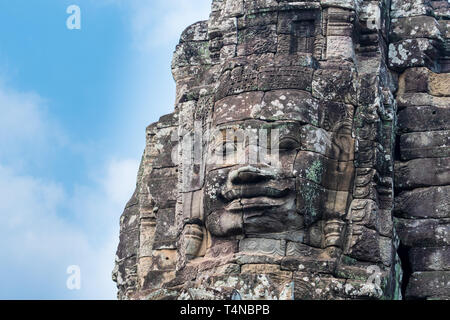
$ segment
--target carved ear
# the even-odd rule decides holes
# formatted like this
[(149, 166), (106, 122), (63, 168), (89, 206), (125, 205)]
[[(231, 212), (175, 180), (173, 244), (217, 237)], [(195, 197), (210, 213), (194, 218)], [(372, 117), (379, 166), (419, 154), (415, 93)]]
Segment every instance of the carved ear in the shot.
[(189, 261), (195, 258), (200, 255), (199, 254), (203, 241), (203, 229), (200, 225), (196, 224), (187, 224), (184, 229), (183, 233), (184, 239), (184, 248), (186, 257)]
[(340, 121), (334, 128), (334, 132), (332, 138), (332, 144), (333, 152), (335, 159), (341, 162), (348, 161), (352, 160), (352, 156), (354, 153), (354, 140), (351, 134), (351, 123), (348, 121)]
[(206, 220), (206, 227), (209, 232), (214, 236), (221, 238), (230, 237), (230, 236), (239, 235), (243, 234), (243, 219), (241, 215), (233, 214), (228, 212), (222, 211), (220, 212), (215, 212), (209, 215)]

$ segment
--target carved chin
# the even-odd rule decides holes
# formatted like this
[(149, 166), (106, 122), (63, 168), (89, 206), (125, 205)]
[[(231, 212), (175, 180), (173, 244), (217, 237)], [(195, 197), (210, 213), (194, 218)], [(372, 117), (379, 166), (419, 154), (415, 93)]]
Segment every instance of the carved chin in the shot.
[(286, 204), (280, 207), (266, 208), (261, 208), (257, 210), (246, 210), (239, 212), (229, 211), (225, 209), (216, 211), (210, 214), (206, 220), (206, 227), (213, 236), (224, 238), (239, 235), (270, 233), (276, 233), (302, 230), (304, 227), (304, 216), (299, 214), (295, 210), (295, 206), (292, 199), (285, 199)]
[(242, 214), (237, 214), (231, 213), (227, 211), (217, 211), (210, 214), (206, 220), (206, 226), (209, 231), (213, 236), (220, 237), (227, 237), (244, 234)]
[(304, 227), (304, 217), (293, 210), (273, 210), (275, 211), (247, 213), (244, 213), (244, 225), (246, 234), (280, 233), (285, 232), (302, 230)]

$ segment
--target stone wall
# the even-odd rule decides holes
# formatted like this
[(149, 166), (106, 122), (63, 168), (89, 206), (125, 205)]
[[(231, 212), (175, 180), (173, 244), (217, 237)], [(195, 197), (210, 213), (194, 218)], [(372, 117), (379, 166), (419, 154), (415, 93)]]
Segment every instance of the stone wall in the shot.
[(408, 10), (398, 1), (393, 3), (390, 54), (390, 66), (399, 73), (399, 89), (397, 93), (398, 110), (397, 143), (397, 152), (395, 168), (396, 197), (395, 202), (395, 225), (401, 241), (400, 250), (405, 273), (403, 285), (406, 299), (450, 299), (450, 162), (450, 131), (450, 68), (448, 63), (449, 53), (448, 49), (450, 16), (450, 4), (446, 1), (414, 1)]
[[(147, 128), (147, 144), (138, 175), (137, 188), (122, 217), (120, 240), (113, 277), (118, 285), (120, 299), (394, 299), (449, 298), (449, 167), (449, 77), (450, 73), (449, 35), (450, 7), (447, 1), (407, 0), (323, 0), (296, 2), (277, 0), (213, 0), (210, 20), (193, 24), (184, 31), (174, 54), (172, 70), (177, 85), (175, 111)], [(269, 127), (278, 125), (291, 136), (298, 136), (298, 145), (281, 155), (282, 172), (269, 173), (261, 166), (244, 166), (226, 163), (211, 165), (212, 130), (219, 128)], [(256, 223), (252, 218), (252, 210), (241, 202), (242, 212), (236, 214), (226, 211), (230, 204), (219, 197), (241, 190), (241, 196), (264, 185), (263, 190), (289, 190), (293, 192), (274, 219), (269, 209)], [(200, 161), (192, 161), (192, 153), (186, 151), (187, 144)]]

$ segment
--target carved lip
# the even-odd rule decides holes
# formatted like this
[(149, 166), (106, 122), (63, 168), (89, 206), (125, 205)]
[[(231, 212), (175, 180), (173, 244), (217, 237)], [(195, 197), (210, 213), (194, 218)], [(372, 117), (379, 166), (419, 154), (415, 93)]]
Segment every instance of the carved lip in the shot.
[(251, 199), (245, 198), (237, 199), (231, 202), (226, 208), (229, 212), (241, 212), (242, 210), (251, 211), (257, 211), (279, 207), (283, 205), (283, 201), (280, 199), (276, 199), (265, 197), (256, 197)]
[(290, 188), (286, 188), (281, 190), (272, 187), (262, 186), (258, 186), (250, 187), (244, 186), (246, 187), (242, 187), (228, 190), (222, 194), (225, 199), (230, 202), (234, 200), (240, 199), (244, 200), (245, 199), (251, 199), (255, 198), (262, 197), (277, 199), (282, 198), (289, 194)]

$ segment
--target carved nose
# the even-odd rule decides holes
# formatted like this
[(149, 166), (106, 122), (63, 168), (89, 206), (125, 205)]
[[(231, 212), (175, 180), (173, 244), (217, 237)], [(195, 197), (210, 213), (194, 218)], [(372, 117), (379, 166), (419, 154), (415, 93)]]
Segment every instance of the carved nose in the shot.
[(274, 174), (268, 171), (253, 167), (244, 167), (237, 170), (230, 172), (230, 179), (231, 183), (236, 184), (245, 184), (256, 183), (268, 180), (274, 178)]

